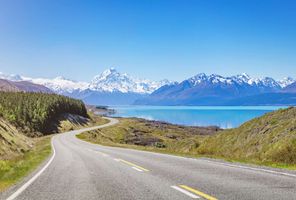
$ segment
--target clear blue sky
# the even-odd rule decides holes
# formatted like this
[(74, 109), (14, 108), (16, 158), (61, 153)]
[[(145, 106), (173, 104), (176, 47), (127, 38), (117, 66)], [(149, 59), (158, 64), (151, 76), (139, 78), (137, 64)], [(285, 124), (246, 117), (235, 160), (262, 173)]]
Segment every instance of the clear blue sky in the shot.
[(122, 72), (126, 72), (132, 75), (156, 80), (166, 78), (173, 80), (181, 80), (200, 72), (230, 75), (245, 72), (253, 76), (271, 76), (278, 79), (288, 75), (296, 78), (296, 1), (272, 0), (172, 0), (104, 0), (100, 1), (58, 0), (0, 0), (0, 71), (7, 73), (13, 73), (36, 77), (53, 77), (61, 75), (78, 80), (88, 80), (106, 68), (115, 67)]

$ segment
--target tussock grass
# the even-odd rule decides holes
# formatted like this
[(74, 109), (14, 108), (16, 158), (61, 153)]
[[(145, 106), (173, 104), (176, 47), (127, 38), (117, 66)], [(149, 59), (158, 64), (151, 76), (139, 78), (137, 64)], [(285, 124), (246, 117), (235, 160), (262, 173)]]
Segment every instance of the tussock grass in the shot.
[(4, 190), (17, 182), (27, 175), (39, 166), (51, 153), (51, 137), (47, 136), (47, 137), (38, 138), (35, 142), (35, 146), (29, 151), (20, 156), (18, 156), (12, 159), (8, 160), (0, 160), (0, 192)]
[(204, 129), (195, 127), (187, 127), (149, 121), (140, 119), (126, 118), (120, 119), (120, 123), (115, 126), (80, 134), (78, 137), (87, 141), (100, 144), (160, 152), (197, 157), (206, 157), (217, 158), (231, 161), (256, 164), (282, 168), (296, 169), (296, 107), (287, 108), (265, 114), (264, 116), (248, 121), (238, 128), (223, 130)]
[(174, 153), (178, 154), (191, 153), (191, 149), (198, 147), (199, 145), (207, 136), (214, 134), (221, 129), (214, 127), (191, 127), (175, 125), (161, 122), (132, 118), (121, 118), (119, 124), (106, 128), (83, 133), (77, 136), (79, 138), (91, 142), (105, 145), (123, 147), (133, 148), (152, 151)]
[(211, 156), (218, 156), (222, 158), (248, 161), (256, 163), (260, 162), (265, 163), (276, 163), (279, 165), (296, 165), (296, 108), (289, 108), (265, 114), (264, 116), (252, 120), (235, 129), (226, 130), (216, 135), (206, 139), (197, 150), (198, 155), (199, 154)]

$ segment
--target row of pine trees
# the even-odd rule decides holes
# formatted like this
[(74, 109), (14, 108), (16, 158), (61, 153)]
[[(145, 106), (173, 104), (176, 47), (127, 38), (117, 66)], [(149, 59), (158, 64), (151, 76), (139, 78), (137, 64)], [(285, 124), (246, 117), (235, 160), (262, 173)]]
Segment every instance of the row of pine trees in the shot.
[(62, 114), (65, 113), (75, 114), (87, 117), (87, 111), (83, 102), (82, 101), (59, 95), (53, 94), (34, 93), (14, 92), (0, 92), (0, 116), (17, 126), (29, 131), (46, 132), (49, 127), (51, 122)]

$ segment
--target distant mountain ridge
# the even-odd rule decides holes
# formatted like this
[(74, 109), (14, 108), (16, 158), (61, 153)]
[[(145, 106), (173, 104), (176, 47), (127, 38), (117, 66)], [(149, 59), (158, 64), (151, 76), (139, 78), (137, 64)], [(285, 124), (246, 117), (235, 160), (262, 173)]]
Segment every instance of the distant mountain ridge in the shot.
[(1, 78), (16, 82), (23, 81), (27, 81), (36, 84), (42, 85), (50, 89), (56, 93), (59, 94), (81, 99), (86, 103), (91, 104), (95, 104), (99, 105), (103, 104), (110, 105), (121, 105), (132, 104), (136, 100), (144, 97), (151, 93), (160, 87), (164, 85), (174, 83), (167, 80), (156, 81), (152, 81), (145, 79), (135, 78), (125, 73), (121, 74), (115, 68), (111, 68), (104, 71), (100, 74), (96, 76), (89, 82), (83, 82), (71, 80), (60, 76), (53, 79), (35, 78), (26, 77), (18, 75), (7, 75), (0, 72), (0, 78)]
[[(56, 93), (80, 99), (89, 104), (104, 105), (126, 105), (130, 104), (151, 105), (225, 105), (247, 103), (244, 101), (250, 101), (252, 105), (264, 105), (269, 102), (264, 98), (273, 99), (270, 105), (279, 104), (294, 103), (295, 83), (295, 79), (288, 77), (281, 80), (275, 80), (271, 77), (257, 78), (253, 78), (244, 73), (237, 75), (227, 77), (215, 74), (208, 75), (200, 73), (192, 77), (181, 82), (177, 82), (165, 80), (159, 81), (152, 81), (145, 79), (135, 78), (125, 73), (119, 73), (115, 68), (111, 68), (104, 71), (100, 74), (96, 76), (89, 82), (74, 81), (63, 77), (57, 77), (53, 79), (35, 78), (31, 78), (18, 75), (7, 75), (0, 72), (0, 78), (9, 80), (15, 82), (25, 81), (44, 86), (50, 89)], [(285, 98), (281, 98), (283, 93), (291, 93), (285, 96)]]
[[(296, 94), (293, 93), (288, 95), (283, 94), (287, 92), (287, 88), (292, 87), (296, 81), (291, 78), (286, 78), (280, 81), (275, 81), (273, 78), (267, 77), (260, 79), (255, 79), (246, 74), (241, 74), (229, 77), (225, 77), (215, 74), (208, 75), (201, 73), (177, 84), (169, 85), (164, 86), (155, 91), (147, 97), (135, 101), (135, 104), (146, 105), (238, 105), (242, 104), (251, 105), (279, 105), (286, 104), (291, 105), (296, 105)], [(255, 95), (258, 98), (250, 98)], [(280, 97), (285, 96), (285, 99)], [(291, 88), (289, 91), (293, 91)]]
[(32, 92), (49, 93), (53, 93), (51, 90), (44, 86), (25, 81), (11, 81), (3, 79), (0, 79), (0, 91), (9, 92)]

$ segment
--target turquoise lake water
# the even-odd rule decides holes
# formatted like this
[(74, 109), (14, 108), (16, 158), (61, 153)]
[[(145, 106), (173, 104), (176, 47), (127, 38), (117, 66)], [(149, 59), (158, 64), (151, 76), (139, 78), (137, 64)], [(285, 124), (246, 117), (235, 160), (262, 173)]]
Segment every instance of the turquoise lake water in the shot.
[(113, 107), (110, 107), (116, 110), (116, 113), (112, 116), (125, 117), (134, 117), (147, 119), (152, 120), (158, 120), (176, 124), (184, 125), (199, 126), (210, 126), (214, 125), (223, 128), (232, 128), (237, 127), (243, 123), (251, 119), (264, 115), (265, 113), (285, 107), (273, 106), (117, 106)]

